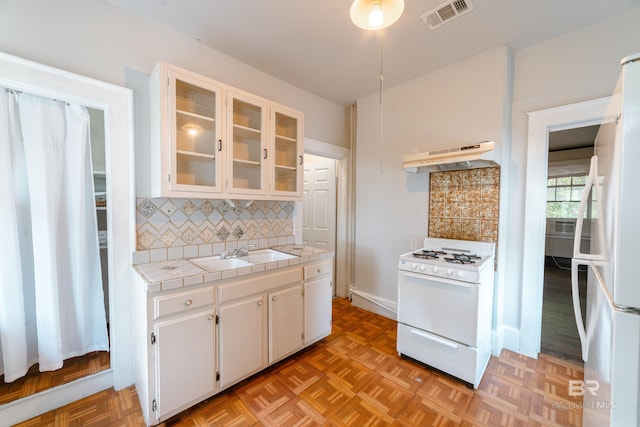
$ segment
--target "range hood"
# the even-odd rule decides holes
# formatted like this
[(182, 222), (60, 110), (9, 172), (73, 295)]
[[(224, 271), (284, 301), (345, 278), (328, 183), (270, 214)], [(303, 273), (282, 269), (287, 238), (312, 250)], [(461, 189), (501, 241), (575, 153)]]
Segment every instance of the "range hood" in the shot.
[(484, 141), (469, 145), (440, 149), (427, 152), (409, 154), (404, 156), (404, 169), (408, 172), (422, 172), (441, 171), (471, 169), (496, 166), (495, 155), (494, 151), (495, 145), (494, 141)]

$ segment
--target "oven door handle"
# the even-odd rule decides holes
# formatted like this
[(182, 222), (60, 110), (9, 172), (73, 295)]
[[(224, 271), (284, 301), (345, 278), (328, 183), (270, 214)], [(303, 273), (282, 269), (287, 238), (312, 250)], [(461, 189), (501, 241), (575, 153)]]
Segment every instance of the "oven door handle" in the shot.
[(470, 283), (446, 278), (442, 278), (438, 276), (423, 275), (415, 273), (407, 272), (403, 272), (403, 276), (422, 280), (426, 280), (444, 283), (456, 286), (468, 288), (472, 285)]
[(447, 340), (440, 338), (434, 336), (421, 331), (415, 329), (411, 329), (411, 334), (417, 335), (417, 336), (437, 343), (453, 349), (457, 349), (458, 345)]

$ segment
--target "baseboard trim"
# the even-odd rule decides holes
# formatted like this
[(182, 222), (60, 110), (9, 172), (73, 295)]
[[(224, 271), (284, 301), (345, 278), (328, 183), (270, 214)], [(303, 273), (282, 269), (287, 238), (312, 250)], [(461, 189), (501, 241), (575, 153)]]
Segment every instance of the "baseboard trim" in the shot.
[(516, 352), (520, 353), (519, 344), (519, 337), (520, 333), (519, 329), (509, 326), (502, 325), (499, 329), (500, 334), (502, 343), (501, 348), (507, 349)]
[(349, 294), (351, 299), (352, 305), (394, 320), (397, 320), (397, 302), (379, 297), (365, 292), (363, 292), (351, 287)]
[(114, 376), (112, 368), (104, 371), (41, 392), (0, 406), (0, 427), (9, 426), (16, 424), (89, 396), (114, 386)]

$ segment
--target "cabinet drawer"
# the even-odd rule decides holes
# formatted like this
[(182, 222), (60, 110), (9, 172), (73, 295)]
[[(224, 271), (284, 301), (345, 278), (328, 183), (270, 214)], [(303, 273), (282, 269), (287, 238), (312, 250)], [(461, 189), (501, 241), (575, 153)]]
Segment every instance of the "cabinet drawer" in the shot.
[(187, 312), (196, 308), (214, 304), (214, 288), (205, 288), (196, 291), (192, 291), (169, 295), (156, 297), (154, 300), (154, 318), (156, 318), (174, 313)]
[(234, 279), (228, 283), (219, 286), (219, 302), (221, 303), (263, 292), (268, 292), (282, 286), (293, 283), (300, 282), (302, 273), (299, 267), (281, 270), (277, 270), (245, 279)]
[(408, 356), (421, 362), (452, 375), (477, 386), (479, 379), (486, 364), (481, 363), (477, 347), (469, 347), (434, 334), (402, 324), (398, 322), (397, 337), (397, 353)]
[(311, 264), (304, 267), (304, 281), (311, 279), (321, 276), (330, 274), (332, 270), (332, 260), (328, 259), (323, 261)]

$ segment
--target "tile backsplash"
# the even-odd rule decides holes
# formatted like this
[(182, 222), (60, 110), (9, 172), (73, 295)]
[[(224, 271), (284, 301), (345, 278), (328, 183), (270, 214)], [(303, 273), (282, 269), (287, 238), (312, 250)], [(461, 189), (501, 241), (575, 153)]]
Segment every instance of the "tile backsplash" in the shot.
[(430, 174), (429, 218), (428, 235), (432, 237), (466, 240), (492, 242), (497, 243), (498, 237), (498, 229), (500, 178), (500, 167), (485, 168), (455, 171), (434, 172)]
[(222, 245), (245, 240), (261, 241), (287, 238), (293, 235), (293, 221), (294, 203), (286, 201), (251, 201), (156, 198), (151, 199), (140, 198), (136, 200), (137, 251), (191, 247), (202, 245)]

